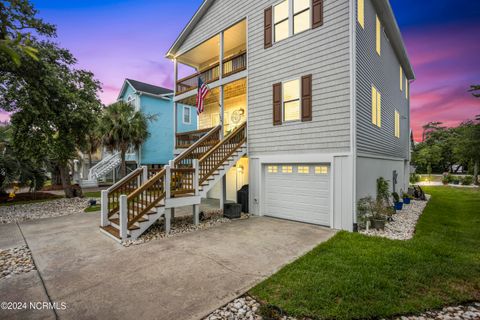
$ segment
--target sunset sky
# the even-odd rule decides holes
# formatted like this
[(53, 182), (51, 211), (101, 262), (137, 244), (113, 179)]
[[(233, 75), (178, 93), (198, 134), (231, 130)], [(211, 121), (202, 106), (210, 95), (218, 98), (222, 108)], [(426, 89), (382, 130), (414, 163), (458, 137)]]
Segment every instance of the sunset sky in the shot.
[[(58, 43), (72, 51), (79, 61), (79, 67), (93, 71), (103, 85), (103, 92), (99, 95), (105, 104), (115, 101), (123, 81), (127, 77), (169, 88), (173, 88), (172, 63), (163, 56), (203, 0), (115, 0), (33, 0), (43, 19), (58, 26)], [(464, 0), (391, 0), (417, 77), (411, 88), (412, 127), (417, 139), (421, 136), (421, 126), (428, 121), (441, 121), (448, 125), (455, 125), (480, 113), (480, 101), (467, 92), (471, 84), (480, 83), (480, 1)], [(0, 112), (0, 121), (9, 117)]]

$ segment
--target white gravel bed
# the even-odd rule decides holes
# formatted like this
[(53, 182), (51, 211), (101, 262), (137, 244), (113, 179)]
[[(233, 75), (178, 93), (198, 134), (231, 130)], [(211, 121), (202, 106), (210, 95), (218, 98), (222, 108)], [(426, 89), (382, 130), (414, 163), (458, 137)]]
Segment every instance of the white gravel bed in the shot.
[(480, 319), (480, 303), (472, 303), (472, 304), (460, 306), (450, 307), (446, 307), (441, 310), (433, 311), (429, 311), (419, 316), (403, 316), (394, 319), (397, 320), (469, 320)]
[[(263, 320), (263, 317), (259, 313), (260, 303), (251, 297), (247, 295), (236, 299), (224, 306), (216, 310), (202, 320)], [(480, 319), (480, 302), (452, 307), (446, 307), (440, 310), (429, 311), (417, 316), (404, 316), (393, 318), (396, 320), (475, 320)], [(281, 315), (274, 318), (280, 320), (300, 320), (296, 318)]]
[(257, 314), (258, 310), (260, 307), (260, 303), (259, 303), (249, 296), (245, 296), (234, 300), (223, 307), (214, 311), (214, 312), (203, 319), (205, 320), (234, 320), (241, 319), (256, 320), (260, 320), (264, 318)]
[(35, 268), (31, 254), (31, 252), (27, 246), (22, 246), (14, 248), (0, 250), (0, 279), (9, 278), (17, 274), (26, 273), (36, 269)]
[(68, 199), (64, 198), (60, 199), (50, 200), (36, 203), (5, 206), (0, 206), (0, 224), (2, 224), (32, 220), (68, 215), (80, 213), (88, 206), (88, 198), (76, 198)]
[[(220, 224), (232, 222), (231, 220), (223, 217), (223, 210), (216, 210), (205, 214), (205, 219), (200, 221), (199, 225), (194, 225), (192, 216), (188, 216), (176, 217), (172, 219), (170, 233), (167, 235), (164, 230), (164, 224), (163, 220), (159, 220), (156, 224), (152, 225), (149, 229), (136, 240), (127, 240), (121, 243), (125, 246), (128, 247), (132, 245), (138, 245), (157, 239), (171, 237), (186, 233), (207, 229)], [(249, 214), (242, 214), (241, 220), (249, 218)]]
[(358, 232), (371, 236), (376, 236), (388, 238), (394, 240), (408, 240), (414, 237), (417, 221), (422, 214), (427, 204), (430, 199), (430, 195), (426, 195), (428, 201), (412, 200), (409, 205), (404, 205), (403, 210), (397, 212), (393, 217), (394, 221), (385, 223), (385, 230), (375, 230), (371, 226), (369, 230), (361, 230)]

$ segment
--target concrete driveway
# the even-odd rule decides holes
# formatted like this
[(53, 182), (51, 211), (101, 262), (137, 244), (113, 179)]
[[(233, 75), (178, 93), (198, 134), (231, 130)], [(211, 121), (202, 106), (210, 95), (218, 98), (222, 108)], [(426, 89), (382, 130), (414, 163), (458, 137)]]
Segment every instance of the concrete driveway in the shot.
[[(49, 301), (66, 304), (66, 309), (57, 311), (59, 319), (199, 319), (238, 296), (288, 263), (333, 236), (334, 232), (323, 227), (262, 217), (256, 217), (224, 224), (205, 230), (153, 241), (142, 245), (126, 248), (109, 239), (98, 230), (98, 214), (82, 214), (21, 223), (20, 228), (32, 253), (39, 270), (8, 279), (0, 280), (0, 301)], [(0, 310), (0, 319), (22, 318), (39, 319), (54, 319), (55, 315), (52, 310), (32, 310), (12, 311)], [(20, 242), (19, 229), (14, 223), (0, 228), (0, 239), (8, 235)], [(0, 245), (13, 242), (5, 240)]]

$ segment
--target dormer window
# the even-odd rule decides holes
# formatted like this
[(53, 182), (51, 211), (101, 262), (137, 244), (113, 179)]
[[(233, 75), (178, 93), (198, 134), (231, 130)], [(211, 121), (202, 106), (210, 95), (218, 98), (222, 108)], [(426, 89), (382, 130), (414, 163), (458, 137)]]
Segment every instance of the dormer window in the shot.
[(135, 98), (131, 95), (129, 95), (127, 99), (127, 103), (133, 106)]

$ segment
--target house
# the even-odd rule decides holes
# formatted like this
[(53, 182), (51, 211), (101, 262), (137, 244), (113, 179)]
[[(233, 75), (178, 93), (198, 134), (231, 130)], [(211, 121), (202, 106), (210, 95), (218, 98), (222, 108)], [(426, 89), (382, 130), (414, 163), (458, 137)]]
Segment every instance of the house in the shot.
[[(123, 84), (118, 96), (118, 101), (124, 101), (130, 103), (138, 110), (149, 116), (155, 116), (148, 124), (149, 137), (142, 145), (138, 151), (132, 149), (126, 154), (127, 165), (131, 171), (141, 166), (146, 166), (150, 169), (156, 170), (162, 167), (174, 158), (174, 152), (175, 134), (173, 126), (174, 120), (173, 91), (165, 88), (130, 79), (126, 79)], [(120, 164), (120, 157), (119, 153), (110, 154), (104, 150), (102, 160), (97, 162), (89, 171), (88, 176), (88, 180), (94, 181), (93, 184), (100, 178), (110, 175), (115, 182), (115, 177)], [(176, 132), (192, 131), (197, 128), (197, 118), (196, 109), (190, 106), (177, 106), (177, 127)], [(89, 182), (83, 182), (84, 186)]]
[[(376, 181), (380, 176), (389, 179), (392, 190), (407, 189), (409, 181), (410, 83), (415, 78), (397, 22), (388, 0), (222, 0), (205, 0), (169, 50), (166, 56), (174, 62), (174, 109), (186, 105), (195, 106), (198, 78), (207, 83), (211, 91), (205, 102), (205, 111), (198, 116), (199, 129), (209, 133), (191, 137), (192, 145), (166, 167), (165, 172), (137, 188), (135, 196), (148, 191), (154, 181), (166, 189), (142, 209), (132, 212), (127, 206), (139, 201), (130, 196), (123, 205), (111, 209), (107, 216), (129, 216), (122, 225), (116, 225), (103, 217), (104, 228), (116, 227), (119, 238), (135, 237), (151, 222), (137, 223), (156, 205), (163, 204), (152, 217), (156, 219), (163, 215), (167, 222), (176, 206), (193, 205), (194, 222), (198, 221), (198, 204), (201, 197), (219, 197), (222, 202), (235, 199), (235, 192), (245, 184), (249, 185), (249, 213), (316, 224), (336, 229), (353, 230), (356, 223), (356, 201), (366, 195), (376, 196)], [(184, 73), (191, 70), (191, 76), (179, 79), (179, 72)]]

